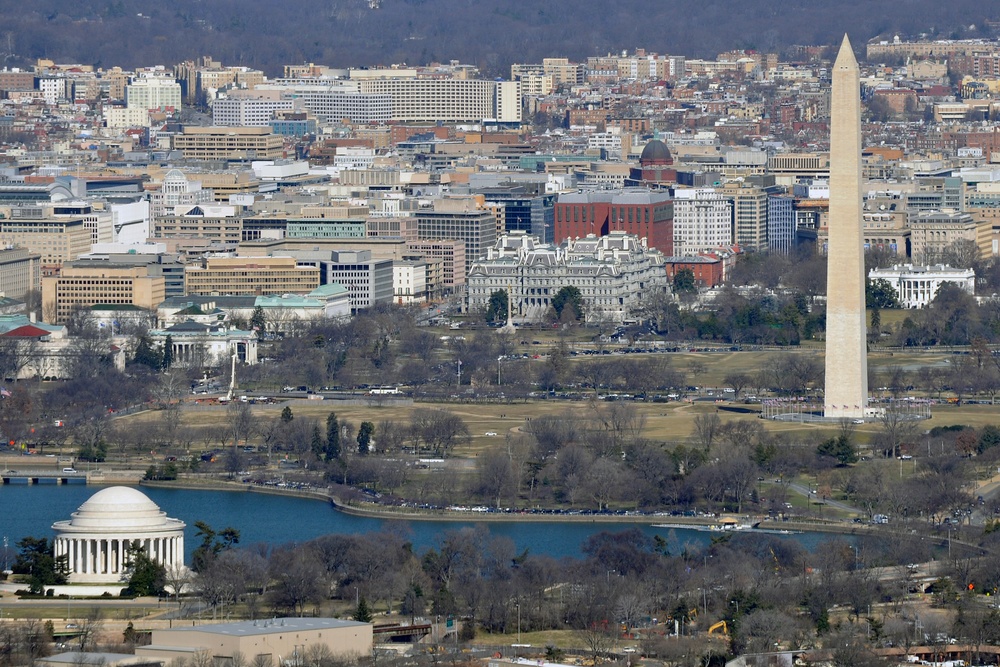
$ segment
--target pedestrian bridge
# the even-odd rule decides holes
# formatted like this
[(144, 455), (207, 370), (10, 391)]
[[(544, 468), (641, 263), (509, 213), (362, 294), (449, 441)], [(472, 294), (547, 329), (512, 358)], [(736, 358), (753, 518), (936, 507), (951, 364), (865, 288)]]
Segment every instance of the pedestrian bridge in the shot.
[(68, 472), (50, 469), (27, 470), (19, 469), (17, 470), (3, 470), (0, 474), (3, 485), (13, 484), (87, 484), (92, 473), (81, 471)]

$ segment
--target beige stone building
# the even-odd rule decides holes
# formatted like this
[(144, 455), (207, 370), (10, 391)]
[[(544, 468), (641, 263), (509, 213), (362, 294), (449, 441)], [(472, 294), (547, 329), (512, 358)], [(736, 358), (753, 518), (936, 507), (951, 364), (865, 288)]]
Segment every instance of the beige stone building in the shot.
[(927, 264), (936, 262), (948, 247), (957, 241), (964, 240), (979, 243), (978, 224), (969, 213), (941, 211), (926, 211), (911, 217), (909, 223), (911, 238), (912, 257), (916, 262)]
[(212, 257), (207, 259), (204, 267), (187, 267), (185, 274), (185, 294), (206, 296), (217, 295), (240, 295), (307, 294), (320, 285), (320, 270), (316, 267), (299, 267), (294, 257)]
[(33, 253), (23, 248), (12, 247), (0, 250), (0, 293), (9, 298), (22, 300), (27, 292), (40, 289), (40, 276), (41, 256), (37, 253)]
[(267, 160), (283, 158), (283, 137), (271, 133), (270, 127), (188, 127), (180, 134), (174, 137), (174, 149), (181, 151), (186, 159), (219, 160)]
[(172, 212), (157, 217), (154, 222), (153, 235), (156, 239), (179, 238), (204, 239), (222, 244), (234, 244), (242, 241), (242, 217), (234, 206), (224, 205), (203, 205), (180, 205), (173, 207)]
[(18, 218), (16, 219), (0, 219), (0, 244), (7, 246), (20, 246), (30, 253), (39, 255), (44, 271), (56, 271), (63, 262), (73, 260), (90, 251), (92, 235), (83, 218), (65, 218), (31, 219)]
[(165, 279), (161, 276), (151, 278), (145, 267), (114, 267), (103, 265), (92, 267), (64, 267), (58, 276), (42, 278), (42, 312), (45, 323), (63, 324), (74, 311), (99, 304), (105, 305), (133, 306), (152, 311), (165, 299)]
[(286, 617), (264, 620), (202, 625), (193, 627), (153, 630), (151, 645), (136, 647), (136, 655), (170, 662), (177, 659), (188, 659), (201, 652), (217, 667), (233, 667), (237, 654), (251, 664), (267, 667), (303, 664), (306, 656), (329, 651), (335, 659), (346, 661), (370, 655), (373, 647), (373, 624), (327, 618)]

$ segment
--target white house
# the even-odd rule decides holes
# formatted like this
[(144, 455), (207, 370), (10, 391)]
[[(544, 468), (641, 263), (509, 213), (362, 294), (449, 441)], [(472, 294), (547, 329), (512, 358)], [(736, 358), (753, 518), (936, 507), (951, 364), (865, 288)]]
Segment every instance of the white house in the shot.
[(957, 269), (946, 265), (918, 266), (907, 264), (869, 270), (869, 279), (874, 280), (879, 279), (886, 280), (895, 290), (900, 303), (907, 309), (922, 308), (926, 306), (934, 299), (940, 286), (946, 282), (954, 283), (969, 294), (974, 294), (975, 274), (972, 269)]

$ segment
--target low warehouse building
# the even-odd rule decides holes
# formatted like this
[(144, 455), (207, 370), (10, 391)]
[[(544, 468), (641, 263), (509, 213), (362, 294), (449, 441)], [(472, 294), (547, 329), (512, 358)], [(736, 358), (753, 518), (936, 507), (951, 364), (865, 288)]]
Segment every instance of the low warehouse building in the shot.
[(136, 648), (136, 655), (168, 662), (177, 659), (187, 659), (200, 652), (206, 652), (217, 667), (225, 667), (234, 663), (234, 656), (241, 655), (246, 664), (277, 667), (293, 664), (321, 646), (336, 658), (349, 659), (370, 655), (373, 647), (373, 624), (327, 618), (307, 618), (287, 617), (281, 618), (158, 630), (152, 630), (151, 645)]

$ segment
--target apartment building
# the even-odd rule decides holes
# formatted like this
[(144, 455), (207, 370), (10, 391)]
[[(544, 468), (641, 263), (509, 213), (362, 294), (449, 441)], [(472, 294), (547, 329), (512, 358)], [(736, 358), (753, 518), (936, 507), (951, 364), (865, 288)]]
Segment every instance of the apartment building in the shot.
[(320, 270), (316, 267), (298, 266), (294, 257), (208, 257), (203, 267), (187, 266), (185, 273), (185, 294), (202, 296), (219, 295), (241, 295), (306, 294), (320, 286)]
[(326, 90), (306, 90), (295, 94), (303, 107), (325, 123), (380, 124), (389, 122), (393, 117), (393, 96), (385, 93), (364, 93), (347, 90), (324, 89)]
[(226, 98), (214, 101), (212, 108), (212, 118), (214, 126), (245, 127), (270, 127), (271, 122), (279, 111), (292, 111), (295, 103), (290, 99), (275, 100), (262, 99)]
[(520, 82), (514, 81), (466, 80), (450, 79), (398, 79), (381, 78), (358, 81), (360, 93), (390, 96), (392, 106), (391, 120), (402, 122), (434, 122), (455, 123), (494, 120), (501, 123), (520, 123), (522, 119)]
[(91, 267), (77, 266), (64, 266), (59, 275), (42, 278), (42, 312), (44, 321), (51, 324), (63, 324), (77, 310), (98, 305), (136, 307), (155, 312), (156, 306), (165, 299), (164, 277), (150, 276), (144, 267), (111, 267), (102, 263)]
[(181, 134), (173, 137), (173, 148), (182, 152), (185, 159), (194, 160), (212, 160), (237, 161), (278, 159), (283, 157), (283, 137), (272, 133), (270, 127), (186, 127)]
[(180, 110), (182, 94), (180, 84), (172, 78), (167, 78), (160, 76), (141, 76), (135, 78), (125, 86), (125, 99), (127, 108), (147, 111), (172, 112)]

